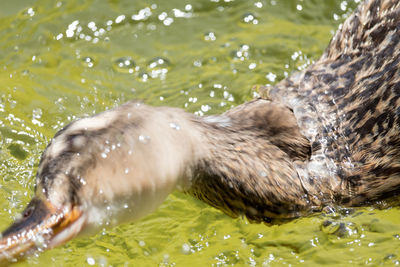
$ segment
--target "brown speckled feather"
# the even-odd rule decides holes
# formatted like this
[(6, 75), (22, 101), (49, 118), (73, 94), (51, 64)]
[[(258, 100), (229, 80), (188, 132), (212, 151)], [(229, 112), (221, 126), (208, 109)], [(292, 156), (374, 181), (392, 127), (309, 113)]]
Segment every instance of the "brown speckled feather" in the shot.
[(228, 124), (198, 122), (207, 142), (203, 145), (207, 146), (208, 154), (198, 162), (189, 192), (205, 202), (224, 211), (231, 216), (236, 217), (244, 215), (251, 221), (268, 221), (272, 218), (285, 218), (296, 217), (312, 208), (307, 195), (298, 176), (294, 162), (308, 160), (311, 152), (309, 142), (300, 132), (292, 112), (282, 105), (273, 103), (267, 100), (257, 99), (239, 106), (227, 112), (218, 118), (222, 122), (230, 121)]
[[(333, 38), (321, 59), (301, 73), (296, 74), (280, 83), (273, 88), (265, 88), (265, 94), (274, 101), (280, 102), (293, 109), (301, 130), (312, 143), (313, 154), (323, 154), (333, 176), (329, 179), (339, 181), (340, 189), (332, 196), (341, 202), (353, 205), (361, 204), (366, 201), (379, 199), (400, 191), (400, 137), (399, 133), (400, 121), (400, 69), (400, 2), (393, 0), (372, 0), (365, 2), (347, 19)], [(310, 191), (326, 190), (326, 183), (320, 183), (316, 188), (310, 185)], [(306, 182), (314, 177), (305, 177)]]

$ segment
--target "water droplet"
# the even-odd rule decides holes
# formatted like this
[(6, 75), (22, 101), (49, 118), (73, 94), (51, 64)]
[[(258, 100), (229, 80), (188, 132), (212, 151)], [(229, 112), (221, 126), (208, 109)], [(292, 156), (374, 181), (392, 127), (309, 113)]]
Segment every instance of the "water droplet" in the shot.
[(39, 247), (41, 247), (45, 245), (45, 240), (43, 236), (41, 235), (37, 235), (39, 236), (34, 237), (34, 241), (36, 246)]
[(87, 263), (90, 265), (95, 265), (95, 261), (92, 257), (88, 257), (87, 259)]
[(256, 2), (254, 5), (258, 8), (262, 8), (263, 6), (262, 2)]
[(235, 51), (233, 51), (231, 55), (234, 60), (237, 60), (244, 61), (245, 59), (249, 59), (250, 56), (249, 51), (250, 47), (248, 46), (250, 45), (245, 44), (241, 45), (239, 49)]
[(167, 68), (171, 66), (171, 64), (169, 60), (165, 58), (161, 57), (156, 57), (152, 59), (148, 62), (148, 67), (151, 69), (158, 69)]
[(204, 34), (204, 40), (209, 41), (214, 41), (216, 40), (216, 36), (214, 32), (208, 32)]
[(28, 10), (26, 12), (27, 15), (31, 16), (31, 17), (35, 15), (35, 12), (33, 8), (28, 8)]
[(244, 23), (253, 24), (258, 24), (258, 20), (254, 14), (250, 13), (247, 13), (242, 16), (242, 20)]
[(66, 32), (66, 37), (70, 38), (74, 37), (75, 33), (76, 30), (79, 24), (79, 22), (80, 21), (76, 20), (74, 21), (70, 24), (69, 24), (67, 29)]
[(118, 24), (122, 23), (125, 19), (127, 17), (124, 15), (120, 15), (116, 17), (118, 18), (115, 19), (115, 23)]
[(158, 17), (158, 19), (162, 21), (163, 20), (166, 18), (167, 18), (167, 13), (166, 12), (162, 12)]
[(174, 21), (174, 19), (170, 17), (167, 17), (163, 22), (163, 24), (167, 26), (171, 25)]
[(182, 246), (182, 253), (185, 254), (189, 254), (190, 252), (190, 245), (186, 243), (185, 242)]
[(148, 136), (140, 135), (138, 138), (141, 143), (146, 144), (150, 141), (150, 137)]
[(149, 74), (145, 72), (140, 72), (142, 73), (139, 73), (138, 77), (140, 81), (145, 82), (147, 82), (150, 76)]
[(115, 70), (122, 73), (133, 73), (136, 68), (136, 64), (131, 57), (122, 57), (115, 60), (113, 65)]
[(138, 14), (135, 14), (131, 16), (131, 19), (135, 21), (145, 20), (146, 19), (150, 16), (152, 15), (151, 9), (147, 7), (146, 8), (139, 10)]
[(83, 65), (88, 67), (91, 68), (94, 66), (94, 60), (90, 57), (86, 57), (82, 58)]
[(139, 246), (143, 247), (147, 244), (144, 243), (146, 242), (142, 240), (140, 241), (139, 241), (138, 245), (139, 243)]
[(250, 63), (248, 68), (251, 70), (256, 68), (257, 64), (255, 63)]
[(126, 209), (129, 207), (128, 204), (124, 204), (123, 208), (124, 207)]
[(277, 76), (276, 74), (270, 72), (265, 76), (269, 81), (274, 82)]
[(322, 224), (321, 228), (322, 232), (326, 234), (331, 242), (335, 243), (352, 241), (356, 239), (360, 238), (360, 231), (358, 227), (355, 223), (351, 222), (341, 222), (329, 220), (325, 220)]
[(129, 168), (126, 168), (124, 172), (126, 173), (124, 174), (128, 174), (129, 172)]
[(174, 123), (169, 123), (169, 126), (174, 129), (176, 130), (180, 130), (180, 126), (178, 124)]
[(102, 154), (101, 152), (101, 157), (103, 158), (107, 158), (107, 154), (103, 152)]
[(32, 113), (32, 117), (36, 119), (40, 119), (42, 115), (42, 110), (39, 108), (37, 108), (33, 110)]
[(202, 105), (201, 107), (201, 111), (206, 112), (207, 112), (212, 108), (208, 105)]
[(202, 61), (200, 60), (195, 60), (193, 63), (194, 66), (197, 67), (201, 67), (202, 65)]

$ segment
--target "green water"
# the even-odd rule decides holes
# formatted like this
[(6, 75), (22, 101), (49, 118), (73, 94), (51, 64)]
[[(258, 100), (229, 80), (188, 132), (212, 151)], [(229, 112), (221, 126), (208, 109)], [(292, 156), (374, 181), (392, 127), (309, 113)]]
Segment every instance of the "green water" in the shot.
[[(297, 69), (302, 69), (320, 56), (338, 25), (355, 7), (358, 1), (328, 0), (204, 0), (134, 1), (130, 0), (16, 1), (1, 0), (0, 9), (0, 228), (4, 229), (25, 206), (33, 194), (34, 177), (41, 152), (54, 134), (69, 122), (77, 118), (105, 110), (131, 99), (139, 99), (148, 104), (175, 106), (200, 115), (219, 113), (252, 98), (252, 85), (273, 84)], [(280, 225), (250, 224), (241, 219), (231, 219), (220, 212), (183, 194), (175, 193), (169, 197), (157, 211), (137, 222), (105, 231), (93, 237), (77, 239), (61, 247), (30, 258), (16, 266), (266, 266), (329, 265), (333, 266), (376, 265), (390, 266), (400, 263), (400, 211), (398, 207), (381, 210), (373, 208), (352, 209), (334, 214), (319, 214)]]

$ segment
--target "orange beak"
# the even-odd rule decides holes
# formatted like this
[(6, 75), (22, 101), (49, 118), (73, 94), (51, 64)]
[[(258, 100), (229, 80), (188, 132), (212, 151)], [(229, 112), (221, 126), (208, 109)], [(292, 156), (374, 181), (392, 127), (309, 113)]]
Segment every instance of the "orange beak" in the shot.
[(37, 249), (48, 249), (64, 243), (77, 235), (83, 227), (84, 222), (81, 210), (76, 207), (69, 209), (57, 209), (47, 200), (35, 197), (31, 201), (22, 214), (22, 218), (18, 219), (7, 229), (2, 233), (0, 241), (0, 264), (8, 261), (10, 262), (27, 256)]

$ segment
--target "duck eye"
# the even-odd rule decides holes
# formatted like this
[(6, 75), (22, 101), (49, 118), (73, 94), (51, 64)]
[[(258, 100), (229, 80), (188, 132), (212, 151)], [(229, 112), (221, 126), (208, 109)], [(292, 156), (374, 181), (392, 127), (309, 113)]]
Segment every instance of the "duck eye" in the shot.
[(25, 218), (28, 217), (32, 214), (33, 210), (33, 207), (31, 207), (27, 208), (23, 213), (23, 217)]

